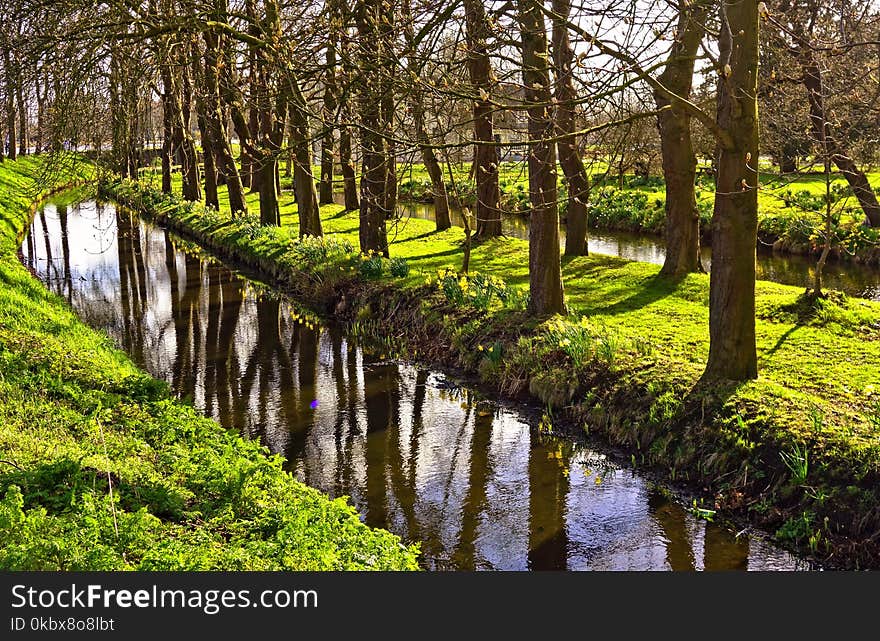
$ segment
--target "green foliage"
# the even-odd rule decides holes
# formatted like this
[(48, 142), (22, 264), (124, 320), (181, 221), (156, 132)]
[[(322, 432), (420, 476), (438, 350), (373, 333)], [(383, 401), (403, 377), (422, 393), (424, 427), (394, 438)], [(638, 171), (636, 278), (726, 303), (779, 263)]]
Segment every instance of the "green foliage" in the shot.
[(809, 472), (809, 456), (806, 447), (796, 442), (794, 442), (789, 451), (781, 451), (780, 456), (783, 462), (790, 472), (792, 480), (796, 485), (802, 485), (806, 482)]
[(394, 257), (389, 260), (389, 270), (391, 275), (396, 278), (406, 278), (409, 274), (409, 265), (405, 258)]
[(371, 249), (370, 254), (361, 254), (359, 258), (358, 271), (363, 278), (369, 280), (377, 280), (382, 277), (384, 268), (382, 255), (373, 253)]
[[(498, 307), (506, 305), (518, 306), (523, 304), (523, 298), (508, 287), (504, 280), (498, 277), (482, 273), (474, 273), (469, 275), (459, 274), (453, 268), (448, 268), (438, 271), (437, 282), (447, 301), (457, 306), (470, 307), (485, 311), (493, 307)], [(428, 279), (427, 284), (434, 282)]]
[(319, 237), (307, 235), (291, 246), (289, 258), (297, 268), (309, 271), (313, 271), (327, 263), (339, 262), (353, 252), (352, 243), (346, 239), (340, 239), (335, 236), (323, 236)]

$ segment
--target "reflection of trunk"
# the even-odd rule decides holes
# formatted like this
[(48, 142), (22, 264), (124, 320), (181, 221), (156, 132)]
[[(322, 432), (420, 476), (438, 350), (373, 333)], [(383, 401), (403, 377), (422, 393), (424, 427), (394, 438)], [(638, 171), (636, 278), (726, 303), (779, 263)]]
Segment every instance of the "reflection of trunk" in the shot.
[(493, 420), (492, 413), (482, 417), (478, 409), (474, 416), (472, 437), (470, 445), (469, 470), (467, 492), (461, 509), (462, 519), (458, 542), (455, 553), (458, 568), (465, 570), (476, 570), (476, 542), (478, 535), (478, 528), (487, 500), (487, 484), (492, 479), (493, 473), (490, 454)]
[(537, 0), (519, 0), (518, 15), (522, 40), (522, 73), (525, 103), (527, 107), (529, 144), (529, 184), (531, 207), (529, 238), (530, 311), (541, 317), (565, 312), (559, 248), (559, 222), (557, 204), (556, 165), (555, 145), (546, 138), (553, 133), (550, 84), (547, 62), (548, 54), (544, 18)]
[(480, 238), (498, 236), (502, 234), (499, 205), (500, 195), (498, 173), (498, 157), (493, 128), (493, 107), (490, 99), (493, 86), (491, 62), (487, 42), (490, 33), (482, 0), (465, 0), (466, 36), (468, 51), (468, 71), (472, 90), (481, 97), (474, 100), (473, 110), (475, 147), (474, 166), (477, 198), (475, 210), (477, 224), (476, 235)]
[(51, 281), (57, 281), (57, 268), (54, 262), (51, 249), (51, 244), (50, 233), (47, 226), (47, 222), (45, 214), (45, 208), (40, 208), (40, 219), (42, 224), (47, 263), (46, 270), (47, 279)]
[(693, 571), (695, 567), (694, 553), (686, 526), (685, 513), (679, 505), (670, 501), (657, 490), (651, 490), (648, 499), (648, 503), (652, 516), (663, 532), (666, 546), (666, 559), (672, 571)]
[(566, 529), (566, 503), (569, 490), (569, 480), (562, 467), (569, 462), (548, 456), (548, 451), (537, 442), (537, 437), (533, 435), (528, 464), (529, 484), (529, 507), (530, 511), (528, 565), (530, 570), (567, 570), (568, 548), (568, 541)]
[(117, 257), (119, 273), (119, 286), (123, 332), (123, 348), (127, 351), (133, 351), (134, 342), (132, 325), (138, 321), (131, 304), (130, 259), (130, 226), (126, 215), (117, 209), (116, 213), (117, 235)]
[(291, 347), (288, 351), (288, 355), (281, 359), (282, 365), (280, 375), (282, 394), (289, 395), (294, 388), (293, 377), (293, 356), (296, 355), (297, 368), (296, 405), (286, 409), (288, 413), (293, 412), (292, 416), (288, 416), (287, 422), (291, 429), (291, 440), (286, 455), (291, 461), (301, 461), (306, 477), (306, 482), (310, 482), (307, 451), (307, 437), (314, 429), (314, 410), (309, 406), (316, 397), (317, 391), (316, 386), (320, 332), (317, 328), (313, 330), (293, 322)]
[(336, 409), (333, 430), (335, 450), (334, 490), (331, 494), (336, 497), (347, 494), (351, 491), (344, 484), (344, 470), (347, 464), (345, 430), (346, 414), (351, 411), (349, 395), (346, 387), (343, 339), (341, 330), (332, 327), (327, 330), (330, 337), (331, 345), (333, 376), (336, 392)]
[(216, 417), (214, 410), (214, 401), (218, 394), (217, 382), (218, 378), (218, 369), (222, 364), (222, 360), (218, 358), (219, 332), (222, 310), (222, 298), (220, 286), (220, 269), (217, 265), (207, 264), (207, 300), (208, 298), (205, 338), (204, 396), (204, 413), (210, 417)]
[(143, 321), (146, 305), (146, 292), (144, 259), (140, 246), (139, 227), (128, 212), (117, 211), (116, 215), (117, 225), (117, 243), (120, 278), (120, 291), (123, 310), (123, 325), (126, 343), (125, 349), (131, 353), (135, 361), (140, 364), (145, 363)]
[(419, 529), (415, 512), (416, 496), (416, 488), (410, 481), (407, 470), (412, 471), (416, 464), (418, 450), (410, 450), (409, 460), (404, 459), (402, 426), (400, 421), (395, 420), (390, 423), (387, 439), (388, 447), (388, 466), (391, 489), (403, 515), (406, 526), (405, 538), (409, 540), (419, 540)]
[[(757, 377), (755, 322), (755, 295), (757, 227), (757, 176), (752, 167), (758, 165), (757, 76), (758, 68), (758, 11), (756, 2), (724, 4), (727, 24), (722, 24), (719, 51), (729, 73), (719, 80), (718, 125), (729, 134), (729, 141), (720, 147), (713, 218), (713, 261), (710, 276), (709, 318), (710, 340), (709, 357), (703, 377), (707, 380), (727, 379), (740, 381)], [(735, 47), (730, 34), (738, 34)]]
[(231, 402), (239, 394), (235, 386), (238, 381), (238, 358), (236, 348), (236, 332), (242, 304), (241, 281), (230, 272), (225, 272), (221, 278), (222, 311), (216, 349), (213, 357), (218, 363), (216, 370), (216, 380), (218, 415), (221, 423), (226, 429), (241, 428), (240, 424), (236, 425), (233, 419)]
[(389, 427), (398, 420), (399, 397), (397, 364), (374, 364), (364, 367), (364, 389), (367, 420), (366, 449), (366, 523), (372, 527), (387, 527), (387, 502), (386, 469), (388, 454)]
[(555, 96), (557, 103), (556, 126), (558, 135), (563, 136), (557, 143), (560, 161), (568, 186), (568, 196), (566, 216), (567, 222), (567, 231), (565, 247), (565, 254), (569, 256), (587, 255), (587, 224), (589, 193), (590, 188), (588, 175), (584, 167), (574, 134), (577, 128), (575, 112), (575, 104), (577, 97), (573, 82), (573, 71), (574, 53), (570, 45), (567, 22), (571, 7), (571, 0), (553, 0), (553, 12), (561, 17), (553, 19), (553, 58), (556, 77)]
[[(654, 99), (660, 112), (657, 119), (660, 136), (663, 167), (666, 190), (666, 258), (661, 272), (669, 276), (703, 271), (700, 260), (699, 214), (695, 197), (696, 161), (691, 138), (689, 113), (659, 91), (655, 91)], [(697, 4), (692, 10), (681, 0), (677, 31), (679, 36), (674, 42), (663, 72), (658, 79), (670, 92), (687, 99), (691, 96), (695, 57), (705, 32), (705, 22), (708, 12), (708, 4)]]
[(346, 359), (347, 373), (347, 395), (346, 418), (349, 428), (347, 439), (347, 456), (342, 474), (343, 475), (342, 484), (346, 494), (351, 494), (355, 484), (354, 476), (355, 466), (352, 455), (355, 436), (360, 435), (362, 431), (359, 422), (359, 373), (356, 349), (349, 345), (347, 351)]
[(705, 527), (704, 540), (704, 570), (708, 571), (719, 570), (738, 570), (743, 571), (748, 569), (749, 545), (748, 537), (736, 538), (722, 528), (708, 522)]

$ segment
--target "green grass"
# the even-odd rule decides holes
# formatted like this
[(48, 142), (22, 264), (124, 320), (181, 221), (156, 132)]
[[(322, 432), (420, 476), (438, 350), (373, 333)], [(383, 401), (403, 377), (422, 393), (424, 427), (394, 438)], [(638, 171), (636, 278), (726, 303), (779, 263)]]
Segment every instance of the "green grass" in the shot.
[[(84, 326), (66, 304), (30, 276), (15, 255), (33, 210), (34, 178), (42, 168), (41, 160), (29, 158), (0, 164), (0, 464), (0, 570), (197, 570), (207, 569), (264, 570), (416, 569), (417, 547), (403, 547), (395, 535), (363, 526), (355, 510), (343, 499), (332, 500), (298, 482), (281, 468), (282, 461), (257, 443), (225, 431), (192, 408), (172, 400), (166, 385), (143, 373), (104, 335)], [(67, 172), (70, 179), (89, 175), (86, 164)]]
[[(800, 254), (819, 253), (824, 242), (824, 177), (820, 172), (782, 177), (767, 167), (760, 174), (759, 209), (759, 239), (763, 245), (772, 245), (778, 251)], [(590, 225), (593, 229), (637, 232), (663, 236), (665, 229), (665, 188), (659, 176), (645, 180), (628, 174), (621, 182), (617, 176), (603, 174), (608, 167), (597, 161), (589, 167), (594, 184), (591, 194)], [(861, 226), (864, 215), (842, 176), (834, 173), (832, 179), (834, 225), (832, 238), (833, 258), (848, 260), (854, 258), (864, 263), (880, 264), (880, 231)], [(505, 211), (527, 214), (529, 209), (527, 168), (524, 162), (503, 162), (499, 167), (501, 206)], [(432, 202), (429, 177), (422, 164), (399, 164), (398, 179), (401, 201)], [(470, 163), (458, 163), (451, 166), (452, 177), (450, 181), (448, 168), (444, 167), (444, 175), (450, 195), (457, 196), (464, 205), (474, 206), (475, 192)], [(704, 242), (712, 242), (708, 233), (714, 199), (714, 186), (710, 179), (698, 175), (696, 194)], [(558, 170), (560, 212), (565, 215), (567, 191), (562, 171)], [(142, 179), (158, 186), (160, 178), (157, 166), (142, 170)], [(867, 177), (875, 189), (880, 189), (880, 172), (870, 172)], [(290, 179), (282, 179), (282, 185), (290, 187)], [(314, 167), (315, 175), (320, 175), (319, 167)]]
[[(462, 297), (451, 299), (437, 273), (461, 267), (463, 230), (457, 228), (437, 233), (432, 222), (407, 218), (390, 225), (391, 257), (407, 261), (408, 273), (402, 278), (389, 278), (386, 264), (383, 280), (366, 282), (351, 270), (358, 258), (343, 250), (326, 253), (326, 264), (305, 264), (297, 247), (296, 207), (289, 194), (282, 195), (282, 228), (259, 228), (250, 220), (229, 221), (228, 213), (207, 214), (201, 207), (175, 207), (154, 192), (116, 187), (131, 200), (148, 199), (147, 209), (163, 208), (183, 227), (195, 230), (217, 247), (234, 247), (236, 257), (255, 257), (264, 268), (278, 265), (281, 281), (295, 280), (296, 273), (308, 273), (313, 301), (323, 305), (340, 291), (353, 291), (361, 307), (353, 313), (352, 330), (383, 335), (390, 350), (467, 368), (508, 394), (528, 391), (544, 403), (564, 409), (570, 418), (635, 451), (633, 459), (660, 464), (671, 474), (712, 488), (720, 505), (742, 510), (775, 528), (807, 512), (817, 524), (830, 517), (823, 540), (845, 559), (841, 544), (867, 536), (880, 521), (874, 508), (880, 498), (880, 409), (880, 304), (836, 295), (809, 305), (799, 289), (763, 281), (757, 283), (757, 333), (760, 379), (734, 386), (705, 389), (697, 385), (708, 353), (708, 275), (693, 274), (676, 281), (660, 277), (658, 266), (600, 255), (564, 260), (563, 275), (570, 316), (537, 323), (519, 309), (527, 288), (528, 244), (518, 239), (493, 239), (473, 247), (470, 270), (502, 280), (516, 302), (494, 301), (486, 310)], [(336, 246), (358, 247), (358, 214), (333, 205), (322, 207), (323, 229)], [(802, 451), (810, 467), (793, 476), (790, 452)], [(868, 554), (877, 564), (878, 551), (868, 546), (857, 554)], [(256, 213), (256, 195), (248, 197)]]

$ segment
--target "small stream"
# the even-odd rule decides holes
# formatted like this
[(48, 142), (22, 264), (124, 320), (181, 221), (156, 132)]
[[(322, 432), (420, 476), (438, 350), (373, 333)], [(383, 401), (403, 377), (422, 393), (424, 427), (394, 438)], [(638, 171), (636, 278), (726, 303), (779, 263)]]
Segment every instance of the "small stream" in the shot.
[(639, 473), (611, 462), (604, 454), (577, 443), (538, 433), (536, 417), (484, 400), (439, 372), (387, 359), (355, 346), (335, 327), (310, 327), (295, 320), (293, 304), (258, 291), (224, 265), (181, 252), (171, 234), (111, 205), (87, 201), (74, 206), (47, 204), (37, 215), (22, 248), (23, 259), (51, 289), (69, 301), (85, 322), (108, 333), (137, 363), (225, 427), (259, 439), (286, 459), (287, 468), (304, 482), (334, 496), (348, 496), (368, 525), (387, 528), (408, 541), (421, 541), (425, 568), (436, 570), (707, 570), (712, 569), (789, 570), (808, 566), (754, 534), (737, 534), (715, 523), (699, 519)]
[[(665, 259), (665, 247), (662, 238), (647, 235), (622, 232), (590, 230), (588, 242), (590, 252), (618, 256), (632, 260), (662, 265)], [(779, 253), (760, 246), (757, 255), (757, 279), (771, 281), (804, 288), (813, 284), (816, 261), (814, 257)], [(841, 261), (831, 261), (826, 264), (823, 274), (824, 287), (844, 291), (847, 295), (880, 301), (880, 268)], [(505, 235), (528, 240), (528, 217), (517, 215), (507, 215), (502, 217), (502, 230)], [(414, 203), (401, 204), (402, 214), (416, 218), (434, 220), (434, 205)], [(707, 271), (711, 269), (712, 248), (702, 247), (702, 264)], [(453, 208), (450, 213), (454, 225), (463, 226), (461, 211)], [(564, 248), (566, 228), (563, 223), (560, 229), (561, 243)]]

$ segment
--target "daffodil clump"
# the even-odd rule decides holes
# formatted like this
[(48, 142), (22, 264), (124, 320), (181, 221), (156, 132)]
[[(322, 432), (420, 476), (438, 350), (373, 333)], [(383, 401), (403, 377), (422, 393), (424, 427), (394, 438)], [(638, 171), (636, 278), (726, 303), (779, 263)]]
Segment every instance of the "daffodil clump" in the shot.
[(308, 271), (312, 271), (321, 266), (331, 263), (341, 262), (354, 251), (349, 240), (332, 235), (318, 236), (305, 235), (293, 244), (290, 253), (291, 260), (298, 268)]
[(503, 279), (489, 274), (475, 273), (471, 275), (458, 273), (451, 266), (442, 270), (438, 270), (436, 280), (428, 276), (425, 281), (426, 285), (439, 287), (448, 301), (456, 305), (473, 307), (483, 310), (488, 310), (494, 307), (515, 306), (523, 302), (523, 297), (520, 292), (509, 287)]
[(641, 341), (623, 341), (617, 331), (592, 323), (585, 315), (575, 320), (556, 317), (547, 322), (545, 326), (547, 340), (551, 346), (563, 352), (577, 365), (582, 365), (593, 359), (598, 359), (611, 369), (615, 366), (624, 348), (642, 354), (648, 353)]
[(581, 364), (587, 362), (594, 354), (599, 333), (586, 316), (582, 316), (576, 321), (567, 320), (557, 316), (546, 323), (547, 338), (551, 345), (557, 348), (569, 356), (575, 364)]

